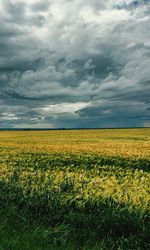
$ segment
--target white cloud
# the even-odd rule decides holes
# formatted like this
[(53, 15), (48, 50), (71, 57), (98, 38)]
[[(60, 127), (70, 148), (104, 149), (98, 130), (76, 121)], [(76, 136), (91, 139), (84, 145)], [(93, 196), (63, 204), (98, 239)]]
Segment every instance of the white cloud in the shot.
[(0, 121), (4, 121), (2, 120), (6, 121), (4, 120), (12, 121), (16, 121), (20, 119), (20, 118), (15, 115), (16, 114), (8, 113), (2, 113), (2, 116), (0, 117)]
[(65, 113), (73, 113), (80, 110), (81, 109), (82, 109), (89, 106), (90, 104), (91, 103), (78, 102), (76, 103), (61, 103), (49, 105), (42, 108), (38, 108), (39, 112), (41, 109), (42, 113), (50, 113), (54, 114)]

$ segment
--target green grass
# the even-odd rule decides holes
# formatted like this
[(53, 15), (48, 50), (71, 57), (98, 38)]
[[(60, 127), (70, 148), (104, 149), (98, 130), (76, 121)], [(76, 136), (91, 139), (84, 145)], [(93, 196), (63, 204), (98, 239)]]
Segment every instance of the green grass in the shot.
[[(148, 199), (149, 181), (149, 159), (127, 159), (119, 157), (104, 157), (93, 154), (43, 154), (29, 153), (11, 154), (11, 149), (8, 155), (0, 157), (4, 172), (1, 176), (0, 189), (1, 218), (0, 231), (0, 246), (2, 250), (9, 249), (15, 250), (20, 249), (115, 249), (149, 249), (149, 203)], [(10, 177), (6, 180), (7, 175)]]

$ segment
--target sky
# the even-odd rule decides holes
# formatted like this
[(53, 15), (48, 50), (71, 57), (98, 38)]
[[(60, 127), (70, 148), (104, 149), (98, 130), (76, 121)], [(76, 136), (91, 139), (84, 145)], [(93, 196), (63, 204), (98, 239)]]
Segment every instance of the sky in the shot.
[(0, 128), (82, 128), (137, 127), (150, 127), (150, 0), (141, 0), (137, 1), (129, 0), (91, 0), (0, 0)]

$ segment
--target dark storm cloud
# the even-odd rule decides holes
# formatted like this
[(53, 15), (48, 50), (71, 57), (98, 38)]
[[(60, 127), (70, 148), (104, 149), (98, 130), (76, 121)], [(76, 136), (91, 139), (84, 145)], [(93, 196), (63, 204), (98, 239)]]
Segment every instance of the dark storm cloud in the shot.
[(93, 0), (95, 1), (85, 0), (69, 1), (65, 0), (53, 1), (29, 0), (31, 1), (19, 0), (2, 0), (0, 3), (0, 114), (0, 127), (93, 127), (138, 126), (148, 126), (150, 123), (149, 111), (150, 73), (149, 67), (150, 63), (150, 19), (149, 15), (150, 11), (150, 1), (123, 1), (119, 0), (115, 6), (112, 0), (103, 1)]

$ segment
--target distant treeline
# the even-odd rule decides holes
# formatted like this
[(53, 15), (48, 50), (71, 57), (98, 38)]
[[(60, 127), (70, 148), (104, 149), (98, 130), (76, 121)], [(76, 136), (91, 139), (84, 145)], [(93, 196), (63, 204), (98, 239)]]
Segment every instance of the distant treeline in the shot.
[(141, 129), (139, 128), (143, 129), (141, 128), (147, 129), (145, 128), (149, 129), (150, 127), (110, 127), (108, 128), (104, 127), (98, 128), (99, 127), (95, 128), (0, 128), (0, 131), (40, 131), (55, 130), (85, 130), (100, 129), (107, 129), (105, 130), (110, 129)]

